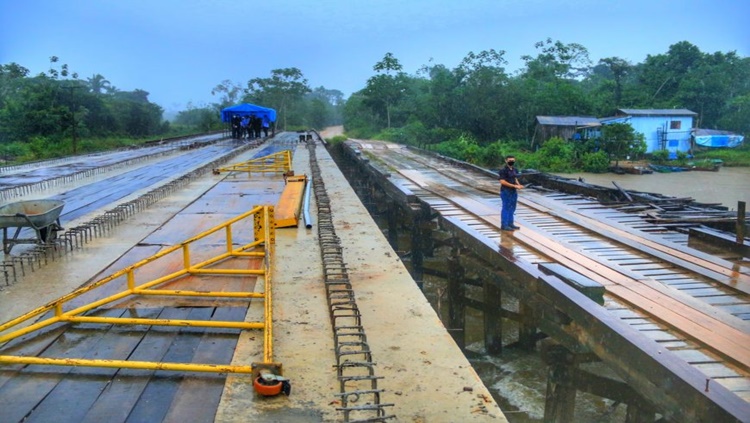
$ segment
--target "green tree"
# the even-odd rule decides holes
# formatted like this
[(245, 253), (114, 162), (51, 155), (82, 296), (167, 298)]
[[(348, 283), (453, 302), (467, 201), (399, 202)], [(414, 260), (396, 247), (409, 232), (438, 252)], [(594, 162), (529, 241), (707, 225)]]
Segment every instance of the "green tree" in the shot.
[(195, 107), (189, 102), (187, 109), (178, 113), (174, 120), (175, 124), (187, 126), (195, 128), (201, 131), (207, 132), (215, 128), (220, 127), (220, 121), (219, 114), (215, 108), (211, 107)]
[(552, 41), (549, 37), (544, 41), (537, 42), (535, 46), (540, 52), (534, 57), (527, 55), (522, 56), (526, 66), (524, 73), (529, 77), (541, 80), (553, 80), (562, 78), (569, 79), (581, 78), (587, 75), (590, 69), (591, 62), (589, 58), (588, 51), (584, 46), (576, 43), (565, 44), (560, 41)]
[(92, 77), (87, 79), (90, 91), (96, 94), (100, 94), (104, 91), (105, 93), (111, 86), (110, 81), (106, 79), (103, 75), (99, 74), (94, 74)]
[(632, 69), (632, 65), (626, 60), (616, 57), (610, 57), (608, 58), (600, 59), (599, 63), (607, 67), (612, 76), (612, 80), (614, 84), (614, 88), (613, 99), (615, 107), (620, 107), (622, 103), (622, 95), (624, 79)]
[(619, 166), (619, 160), (629, 156), (634, 156), (645, 150), (644, 134), (636, 133), (631, 125), (626, 123), (614, 123), (602, 126), (602, 138), (604, 151), (608, 153), (611, 159), (615, 159), (615, 166)]
[(283, 129), (286, 130), (289, 117), (289, 111), (295, 104), (301, 102), (304, 95), (311, 91), (300, 68), (292, 67), (293, 68), (274, 69), (270, 78), (254, 78), (248, 81), (246, 91), (246, 98), (261, 105), (276, 109), (278, 114), (283, 122)]
[(462, 61), (453, 73), (459, 78), (460, 84), (457, 90), (458, 100), (463, 107), (457, 110), (454, 108), (453, 113), (457, 114), (461, 128), (472, 132), (483, 143), (491, 142), (507, 134), (508, 124), (506, 110), (512, 107), (512, 101), (507, 94), (507, 86), (508, 78), (504, 67), (507, 63), (504, 57), (505, 51), (484, 50), (477, 54), (470, 52)]
[(678, 106), (674, 103), (674, 98), (678, 92), (680, 83), (689, 72), (697, 67), (702, 59), (702, 54), (697, 47), (686, 41), (683, 41), (670, 46), (667, 54), (648, 55), (644, 62), (640, 67), (640, 83), (645, 96), (641, 104), (652, 104), (652, 108), (670, 108)]
[(326, 126), (335, 125), (340, 125), (342, 122), (342, 114), (344, 102), (344, 96), (342, 92), (334, 89), (330, 90), (322, 86), (314, 89), (304, 97), (307, 104), (307, 117), (305, 120), (312, 128), (320, 129)]
[(237, 104), (240, 97), (243, 91), (241, 85), (235, 83), (227, 79), (216, 85), (211, 91), (211, 95), (215, 96), (219, 96), (219, 103), (216, 105), (218, 110)]
[(366, 99), (366, 103), (375, 110), (378, 114), (385, 115), (386, 127), (391, 129), (391, 115), (392, 109), (397, 103), (403, 99), (406, 89), (404, 76), (400, 62), (390, 52), (385, 55), (383, 59), (375, 64), (373, 68), (378, 74), (368, 79), (364, 92)]
[(425, 66), (419, 71), (427, 77), (423, 87), (414, 91), (418, 96), (415, 113), (427, 128), (441, 127), (446, 128), (455, 127), (459, 126), (455, 106), (457, 91), (460, 85), (460, 78), (451, 70), (442, 65), (434, 65), (429, 67)]
[(718, 126), (722, 127), (750, 136), (750, 93), (745, 95), (735, 97), (727, 104), (725, 114), (718, 120)]

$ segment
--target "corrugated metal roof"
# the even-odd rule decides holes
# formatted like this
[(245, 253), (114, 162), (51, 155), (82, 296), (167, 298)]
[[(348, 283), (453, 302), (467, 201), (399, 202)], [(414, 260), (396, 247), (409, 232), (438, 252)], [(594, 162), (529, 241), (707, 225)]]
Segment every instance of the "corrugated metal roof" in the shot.
[(700, 128), (695, 128), (691, 130), (693, 131), (693, 135), (699, 136), (714, 135), (737, 135), (733, 132), (724, 130), (720, 130)]
[(537, 116), (536, 118), (539, 124), (545, 125), (564, 126), (599, 126), (599, 121), (597, 118), (588, 116)]
[(606, 117), (598, 119), (601, 123), (608, 123), (613, 122), (617, 123), (626, 122), (630, 120), (632, 118), (629, 116), (609, 116), (611, 117)]
[(618, 112), (628, 115), (639, 116), (696, 116), (696, 113), (687, 109), (618, 109)]

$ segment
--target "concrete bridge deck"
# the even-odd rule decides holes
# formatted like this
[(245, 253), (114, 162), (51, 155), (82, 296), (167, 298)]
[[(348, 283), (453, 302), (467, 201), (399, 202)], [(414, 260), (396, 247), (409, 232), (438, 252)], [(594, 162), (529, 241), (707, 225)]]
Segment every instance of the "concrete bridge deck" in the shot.
[[(315, 231), (301, 227), (277, 230), (274, 260), (274, 316), (275, 360), (283, 364), (284, 375), (292, 381), (292, 395), (268, 398), (257, 396), (247, 375), (208, 375), (180, 372), (14, 365), (0, 368), (0, 421), (260, 421), (343, 421), (340, 406), (330, 323), (321, 276), (320, 249)], [(500, 410), (401, 262), (322, 146), (318, 145), (317, 155), (334, 211), (334, 219), (376, 367), (383, 402), (394, 404), (386, 410), (399, 421), (506, 421)], [(112, 230), (107, 236), (92, 240), (81, 249), (56, 258), (0, 291), (0, 321), (5, 321), (147, 256), (261, 203), (274, 203), (284, 187), (280, 175), (223, 174), (200, 178)], [(51, 355), (186, 361), (196, 360), (250, 364), (262, 354), (261, 335), (248, 330), (240, 334), (191, 329), (174, 330), (139, 327), (128, 329), (84, 324), (50, 330), (23, 343), (14, 341), (0, 350)], [(245, 306), (215, 302), (206, 305), (190, 299), (173, 302), (133, 299), (100, 309), (104, 315), (162, 316), (171, 318), (252, 319), (258, 313), (257, 301)], [(302, 144), (294, 143), (297, 134), (281, 134), (270, 143), (294, 150), (294, 169), (297, 174), (310, 173), (308, 153)], [(234, 282), (251, 290), (256, 278), (242, 278)], [(248, 159), (261, 149), (254, 149), (236, 158), (236, 162)]]

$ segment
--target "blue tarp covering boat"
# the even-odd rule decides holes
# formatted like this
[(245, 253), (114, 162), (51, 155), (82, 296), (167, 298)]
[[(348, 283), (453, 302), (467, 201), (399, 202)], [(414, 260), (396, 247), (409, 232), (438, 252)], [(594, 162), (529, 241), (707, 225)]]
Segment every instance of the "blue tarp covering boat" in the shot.
[(733, 148), (742, 144), (744, 137), (740, 135), (727, 131), (707, 129), (694, 129), (693, 134), (696, 145), (704, 147), (716, 147)]

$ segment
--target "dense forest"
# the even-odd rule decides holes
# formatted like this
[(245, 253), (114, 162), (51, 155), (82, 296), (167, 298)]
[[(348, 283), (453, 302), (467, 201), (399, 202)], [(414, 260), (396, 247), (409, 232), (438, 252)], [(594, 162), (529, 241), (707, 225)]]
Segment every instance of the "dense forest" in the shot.
[(315, 129), (343, 123), (349, 137), (376, 138), (422, 146), (481, 164), (494, 164), (503, 153), (526, 154), (525, 162), (543, 169), (562, 171), (572, 168), (605, 169), (614, 155), (639, 154), (638, 135), (625, 128), (611, 128), (603, 151), (593, 144), (545, 143), (537, 155), (531, 145), (536, 115), (610, 117), (618, 108), (672, 109), (685, 108), (698, 113), (694, 126), (750, 134), (750, 58), (738, 56), (735, 52), (706, 53), (687, 41), (674, 44), (664, 54), (648, 55), (642, 63), (632, 63), (615, 56), (592, 62), (585, 46), (546, 39), (534, 45), (535, 54), (522, 56), (523, 68), (509, 74), (504, 50), (471, 52), (454, 68), (430, 62), (411, 75), (405, 72), (397, 57), (389, 52), (373, 66), (373, 74), (364, 87), (346, 99), (340, 90), (310, 87), (300, 68), (273, 69), (269, 77), (255, 77), (242, 84), (224, 80), (211, 90), (217, 102), (181, 111), (171, 123), (163, 120), (161, 107), (150, 102), (145, 90), (120, 91), (99, 73), (83, 80), (52, 56), (49, 71), (34, 76), (16, 62), (0, 66), (0, 154), (7, 159), (33, 159), (90, 150), (107, 138), (134, 139), (164, 135), (182, 131), (207, 131), (220, 128), (219, 111), (224, 107), (246, 101), (278, 110), (277, 127), (282, 130)]
[(50, 69), (45, 73), (31, 76), (29, 70), (16, 63), (0, 65), (0, 153), (4, 160), (32, 160), (92, 150), (91, 139), (111, 137), (140, 138), (169, 132), (169, 123), (162, 120), (162, 108), (148, 100), (149, 93), (142, 90), (122, 91), (113, 86), (104, 76), (97, 74), (85, 79), (79, 79), (76, 73), (70, 71), (67, 64), (61, 64), (55, 55), (50, 60)]
[[(536, 115), (611, 117), (618, 108), (666, 109), (685, 108), (698, 113), (695, 124), (699, 128), (723, 129), (750, 135), (750, 58), (740, 57), (734, 52), (704, 53), (686, 40), (672, 45), (666, 53), (647, 57), (642, 63), (633, 64), (619, 57), (609, 57), (592, 64), (585, 46), (577, 44), (566, 44), (548, 39), (536, 44), (536, 54), (523, 56), (524, 68), (512, 74), (507, 73), (504, 51), (491, 50), (468, 54), (458, 66), (452, 69), (440, 64), (427, 64), (415, 75), (405, 74), (397, 58), (389, 53), (374, 66), (375, 75), (368, 80), (366, 87), (348, 98), (344, 113), (347, 135), (360, 138), (380, 138), (432, 147), (473, 161), (492, 163), (501, 152), (516, 152), (530, 146)], [(559, 156), (576, 152), (549, 151)], [(472, 158), (472, 152), (490, 157)], [(553, 150), (571, 146), (549, 146)]]
[(147, 91), (140, 89), (129, 91), (119, 90), (101, 74), (82, 79), (57, 57), (52, 56), (48, 71), (33, 76), (28, 69), (16, 63), (0, 65), (0, 159), (6, 162), (27, 161), (130, 146), (155, 138), (222, 129), (219, 112), (222, 108), (241, 102), (250, 102), (277, 109), (280, 128), (321, 128), (328, 125), (341, 123), (343, 92), (321, 88), (310, 89), (300, 70), (293, 68), (273, 70), (270, 78), (252, 78), (245, 87), (225, 80), (211, 91), (220, 101), (201, 107), (188, 106), (187, 110), (179, 112), (172, 122), (165, 120), (160, 106), (149, 101)]

